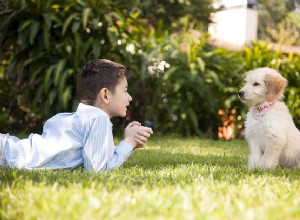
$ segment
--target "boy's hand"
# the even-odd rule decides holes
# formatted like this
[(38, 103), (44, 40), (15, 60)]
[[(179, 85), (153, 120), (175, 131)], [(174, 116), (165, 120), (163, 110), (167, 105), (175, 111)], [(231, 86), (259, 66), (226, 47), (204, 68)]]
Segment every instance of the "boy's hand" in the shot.
[(125, 140), (129, 142), (132, 146), (133, 148), (142, 147), (145, 145), (148, 139), (153, 133), (152, 129), (148, 127), (140, 126), (142, 125), (138, 122), (134, 121), (129, 124), (128, 125), (125, 129), (125, 133), (124, 134)]
[(137, 121), (134, 121), (130, 123), (126, 126), (128, 127), (139, 126), (141, 126), (141, 123)]
[(140, 126), (140, 131), (139, 129), (136, 135), (135, 135), (134, 139), (138, 144), (137, 148), (143, 147), (147, 142), (147, 141), (153, 133), (152, 129), (148, 127)]

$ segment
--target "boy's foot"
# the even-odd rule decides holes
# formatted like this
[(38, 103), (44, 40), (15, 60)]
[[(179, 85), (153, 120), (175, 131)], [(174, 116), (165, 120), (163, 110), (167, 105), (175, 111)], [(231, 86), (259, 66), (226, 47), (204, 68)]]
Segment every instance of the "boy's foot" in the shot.
[(4, 134), (0, 134), (0, 166), (3, 166), (7, 164), (6, 161), (6, 160), (4, 152), (4, 139), (5, 135)]

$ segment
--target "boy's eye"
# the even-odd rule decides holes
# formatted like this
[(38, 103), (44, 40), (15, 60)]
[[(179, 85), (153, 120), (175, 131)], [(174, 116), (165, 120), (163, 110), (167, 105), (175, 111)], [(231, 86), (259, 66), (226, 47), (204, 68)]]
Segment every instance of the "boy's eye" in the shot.
[(257, 82), (256, 82), (252, 85), (254, 86), (258, 86), (261, 85)]

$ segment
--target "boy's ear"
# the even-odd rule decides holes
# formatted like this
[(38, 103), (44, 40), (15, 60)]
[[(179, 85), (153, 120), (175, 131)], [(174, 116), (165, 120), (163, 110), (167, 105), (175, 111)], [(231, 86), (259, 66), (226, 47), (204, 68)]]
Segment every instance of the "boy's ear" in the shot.
[(108, 100), (109, 93), (108, 95), (109, 91), (107, 88), (103, 88), (99, 91), (98, 95), (98, 99), (99, 97), (101, 101), (107, 104), (109, 103), (109, 98)]

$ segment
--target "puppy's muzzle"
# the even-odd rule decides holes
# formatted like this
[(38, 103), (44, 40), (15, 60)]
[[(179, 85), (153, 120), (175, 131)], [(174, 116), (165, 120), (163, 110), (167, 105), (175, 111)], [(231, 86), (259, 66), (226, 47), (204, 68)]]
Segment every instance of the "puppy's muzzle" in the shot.
[(238, 93), (238, 95), (242, 100), (244, 97), (244, 93), (245, 95), (244, 91), (240, 90)]

